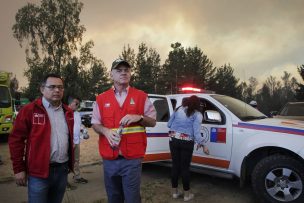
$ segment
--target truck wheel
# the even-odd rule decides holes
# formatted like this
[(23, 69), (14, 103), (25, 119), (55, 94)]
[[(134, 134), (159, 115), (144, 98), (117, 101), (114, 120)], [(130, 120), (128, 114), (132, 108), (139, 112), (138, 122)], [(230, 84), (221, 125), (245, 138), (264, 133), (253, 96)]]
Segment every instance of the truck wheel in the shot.
[(293, 203), (304, 203), (304, 165), (299, 161), (291, 157), (284, 155), (278, 155), (272, 155), (261, 160), (255, 167), (253, 171), (251, 179), (254, 192), (257, 197), (263, 202), (280, 203), (284, 202)]

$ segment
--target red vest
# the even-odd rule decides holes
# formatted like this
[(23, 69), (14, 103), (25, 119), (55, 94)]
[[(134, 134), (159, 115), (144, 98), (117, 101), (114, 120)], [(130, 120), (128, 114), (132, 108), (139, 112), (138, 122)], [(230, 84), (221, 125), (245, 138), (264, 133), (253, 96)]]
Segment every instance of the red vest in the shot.
[[(121, 108), (115, 97), (114, 91), (112, 88), (105, 92), (97, 96), (96, 100), (99, 107), (100, 114), (103, 125), (108, 128), (115, 130), (119, 127), (119, 122), (125, 115), (130, 114), (144, 115), (144, 108), (147, 97), (146, 93), (140, 90), (134, 89), (136, 88), (129, 87), (128, 94)], [(128, 159), (133, 159), (143, 157), (145, 153), (147, 143), (147, 139), (144, 127), (138, 123), (134, 123), (124, 127), (119, 148), (120, 149), (112, 149), (106, 137), (102, 134), (100, 134), (99, 139), (99, 151), (101, 156), (105, 159), (111, 160), (116, 159), (118, 155), (120, 150), (123, 156)]]

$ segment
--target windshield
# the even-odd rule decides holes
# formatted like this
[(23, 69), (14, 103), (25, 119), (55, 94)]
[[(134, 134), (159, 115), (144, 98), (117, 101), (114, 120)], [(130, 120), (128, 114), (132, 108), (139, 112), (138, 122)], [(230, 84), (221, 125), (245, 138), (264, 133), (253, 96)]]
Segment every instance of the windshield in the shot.
[(304, 103), (302, 102), (298, 103), (290, 103), (286, 104), (282, 110), (279, 115), (284, 116), (303, 116), (304, 114)]
[(223, 105), (229, 110), (236, 116), (243, 121), (246, 121), (258, 119), (262, 119), (267, 118), (265, 115), (256, 109), (242, 101), (239, 100), (228, 96), (220, 95), (211, 95), (211, 96)]
[(10, 94), (8, 88), (9, 87), (1, 86), (0, 87), (0, 108), (6, 108), (11, 107), (11, 99)]

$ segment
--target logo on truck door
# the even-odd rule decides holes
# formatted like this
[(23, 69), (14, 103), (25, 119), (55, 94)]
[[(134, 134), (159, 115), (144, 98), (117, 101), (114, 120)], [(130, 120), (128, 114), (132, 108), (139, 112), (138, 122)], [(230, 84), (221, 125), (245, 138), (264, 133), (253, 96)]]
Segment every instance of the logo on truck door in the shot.
[(209, 141), (209, 132), (207, 128), (203, 126), (201, 128), (201, 135), (203, 138), (203, 142), (206, 143)]

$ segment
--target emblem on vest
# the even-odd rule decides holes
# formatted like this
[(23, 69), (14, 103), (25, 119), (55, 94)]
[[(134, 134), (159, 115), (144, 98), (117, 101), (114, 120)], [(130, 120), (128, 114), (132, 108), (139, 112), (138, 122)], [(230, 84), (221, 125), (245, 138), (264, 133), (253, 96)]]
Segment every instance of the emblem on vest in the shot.
[(45, 125), (45, 114), (34, 113), (33, 116), (33, 124), (40, 125)]
[(130, 105), (135, 105), (135, 102), (133, 98), (131, 98), (130, 101)]
[(109, 108), (110, 107), (110, 103), (105, 103), (104, 107)]

